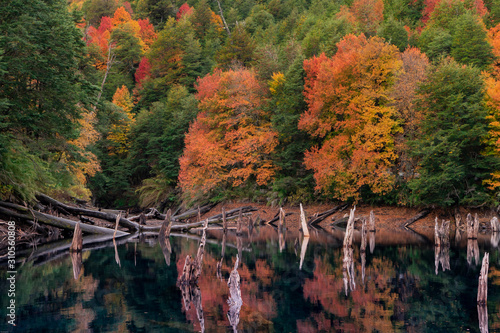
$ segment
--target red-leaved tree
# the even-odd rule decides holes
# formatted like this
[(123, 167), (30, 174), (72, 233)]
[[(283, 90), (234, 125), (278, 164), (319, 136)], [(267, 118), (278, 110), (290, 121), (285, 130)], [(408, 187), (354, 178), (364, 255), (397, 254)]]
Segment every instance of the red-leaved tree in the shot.
[(394, 134), (401, 130), (397, 123), (395, 110), (390, 104), (389, 89), (393, 84), (395, 74), (401, 69), (401, 62), (398, 49), (378, 37), (367, 38), (363, 35), (357, 36), (349, 35), (337, 44), (338, 52), (330, 59), (323, 54), (303, 62), (306, 73), (305, 96), (309, 109), (300, 117), (299, 128), (305, 130), (322, 141), (320, 145), (313, 148), (305, 154), (305, 166), (313, 171), (318, 189), (342, 200), (352, 199), (357, 200), (360, 196), (360, 188), (365, 187), (376, 193), (385, 193), (392, 188), (394, 177), (390, 170), (396, 158), (394, 147)]
[(198, 80), (197, 85), (200, 113), (187, 134), (185, 140), (186, 146), (183, 155), (180, 159), (180, 172), (179, 177), (180, 185), (185, 193), (206, 193), (218, 186), (239, 186), (249, 181), (254, 181), (259, 185), (264, 185), (270, 181), (275, 172), (275, 168), (270, 157), (277, 143), (276, 133), (272, 130), (268, 112), (264, 110), (263, 106), (266, 90), (259, 83), (254, 72), (246, 69), (238, 69), (225, 72), (217, 71), (212, 74)]

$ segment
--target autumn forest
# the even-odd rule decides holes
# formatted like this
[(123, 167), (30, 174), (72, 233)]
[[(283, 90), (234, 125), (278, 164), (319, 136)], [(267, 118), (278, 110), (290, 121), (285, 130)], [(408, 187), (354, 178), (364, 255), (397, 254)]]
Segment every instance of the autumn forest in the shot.
[(493, 0), (190, 0), (15, 0), (2, 2), (0, 13), (0, 200), (31, 201), (39, 191), (53, 196), (89, 200), (98, 207), (152, 207), (189, 206), (228, 200), (256, 201), (271, 204), (330, 201), (410, 206), (492, 206), (500, 204), (500, 1)]

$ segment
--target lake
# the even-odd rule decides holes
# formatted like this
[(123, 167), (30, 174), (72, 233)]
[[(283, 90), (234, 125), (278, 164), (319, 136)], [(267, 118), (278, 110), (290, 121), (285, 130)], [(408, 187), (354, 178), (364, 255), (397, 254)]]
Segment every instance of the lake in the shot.
[[(369, 232), (366, 253), (360, 251), (360, 232), (355, 230), (352, 270), (343, 270), (343, 230), (333, 227), (313, 229), (309, 240), (297, 232), (279, 233), (275, 226), (261, 226), (250, 229), (246, 228), (238, 235), (231, 229), (225, 238), (221, 230), (209, 230), (200, 278), (197, 285), (178, 287), (177, 282), (187, 255), (196, 256), (201, 235), (172, 234), (169, 248), (161, 247), (155, 236), (130, 237), (118, 240), (116, 246), (108, 242), (84, 251), (80, 258), (65, 251), (54, 253), (37, 249), (33, 257), (18, 265), (16, 282), (17, 326), (15, 331), (25, 332), (230, 332), (480, 332), (480, 318), (484, 326), (482, 331), (500, 331), (500, 259), (498, 253), (498, 236), (481, 233), (479, 241), (469, 241), (463, 236), (452, 233), (450, 249), (435, 250), (433, 238), (408, 230)], [(480, 263), (486, 251), (490, 254), (488, 307), (477, 310), (476, 301)], [(229, 290), (228, 281), (238, 255), (240, 259), (237, 269), (240, 280), (241, 305), (234, 300), (239, 296)], [(6, 290), (2, 290), (2, 309), (7, 306)], [(3, 320), (0, 327), (11, 330)], [(6, 280), (6, 273), (2, 271), (2, 281)]]

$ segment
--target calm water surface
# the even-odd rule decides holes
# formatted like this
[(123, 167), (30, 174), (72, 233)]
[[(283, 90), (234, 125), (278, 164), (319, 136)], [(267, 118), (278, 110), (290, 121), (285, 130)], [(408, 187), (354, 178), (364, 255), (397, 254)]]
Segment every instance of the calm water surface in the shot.
[[(487, 310), (489, 332), (500, 331), (500, 260), (496, 241), (491, 242), (488, 235), (481, 235), (479, 243), (452, 239), (449, 251), (435, 251), (432, 239), (410, 232), (378, 232), (370, 235), (366, 253), (359, 251), (359, 232), (354, 236), (354, 275), (344, 277), (342, 240), (344, 232), (340, 230), (315, 230), (308, 240), (289, 232), (281, 238), (275, 228), (268, 226), (253, 229), (251, 235), (246, 228), (239, 238), (232, 231), (226, 236), (223, 250), (221, 232), (210, 230), (199, 284), (182, 291), (176, 284), (187, 255), (196, 256), (199, 239), (174, 236), (170, 237), (171, 252), (162, 249), (154, 237), (120, 240), (116, 248), (111, 244), (101, 244), (101, 248), (83, 251), (80, 269), (79, 258), (70, 256), (66, 251), (53, 255), (46, 254), (26, 261), (17, 271), (17, 332), (192, 332), (204, 330), (208, 332), (350, 332), (480, 332), (476, 295), (480, 266), (475, 260), (482, 260), (485, 251), (490, 253), (489, 294)], [(240, 288), (242, 305), (229, 306), (230, 291), (227, 282), (238, 255), (241, 259), (237, 270), (241, 280)], [(7, 306), (6, 292), (2, 290), (2, 309)], [(222, 263), (220, 274), (216, 274), (218, 261)], [(7, 328), (3, 319), (0, 328)], [(2, 270), (2, 282), (7, 277)]]

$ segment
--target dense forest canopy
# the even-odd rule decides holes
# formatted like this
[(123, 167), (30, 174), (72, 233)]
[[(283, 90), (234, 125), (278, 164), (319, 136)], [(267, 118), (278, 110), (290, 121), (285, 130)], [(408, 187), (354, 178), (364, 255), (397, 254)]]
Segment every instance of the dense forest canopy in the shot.
[(0, 9), (0, 199), (30, 201), (38, 191), (54, 195), (92, 199), (97, 206), (166, 206), (181, 202), (188, 205), (221, 200), (256, 200), (272, 203), (329, 200), (405, 205), (495, 205), (499, 203), (500, 175), (500, 2), (491, 0), (269, 0), (257, 1), (161, 0), (17, 0), (4, 2)]

